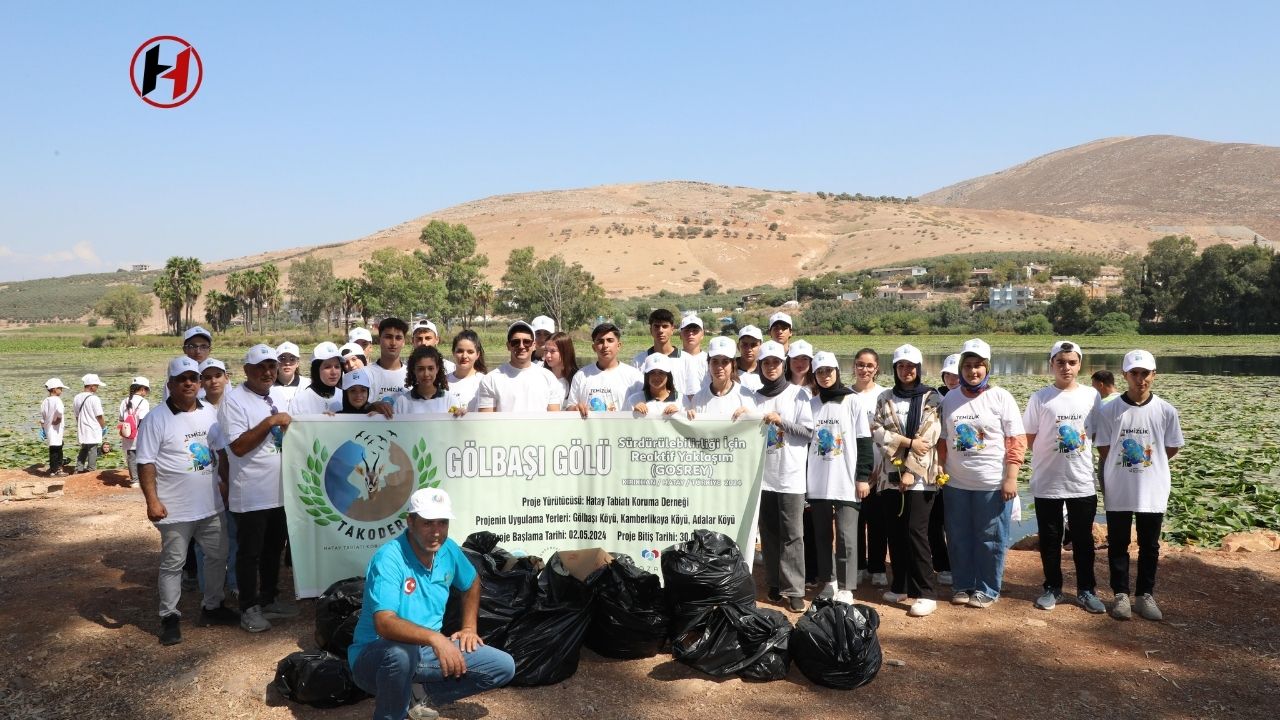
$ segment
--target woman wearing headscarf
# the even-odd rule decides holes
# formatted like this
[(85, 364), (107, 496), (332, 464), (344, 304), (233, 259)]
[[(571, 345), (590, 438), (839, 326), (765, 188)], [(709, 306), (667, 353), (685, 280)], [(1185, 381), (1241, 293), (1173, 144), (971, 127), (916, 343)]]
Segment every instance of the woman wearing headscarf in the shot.
[(939, 418), (942, 396), (923, 382), (923, 357), (918, 349), (908, 343), (896, 349), (893, 356), (894, 385), (879, 395), (871, 424), (873, 441), (880, 450), (873, 476), (879, 490), (879, 505), (884, 518), (893, 570), (892, 586), (883, 596), (886, 601), (897, 603), (916, 597), (908, 612), (913, 617), (927, 616), (936, 609), (935, 591), (931, 582), (932, 570), (928, 528), (932, 507), (937, 495), (940, 467), (937, 461), (936, 445), (941, 429)]
[(309, 384), (295, 392), (287, 411), (292, 415), (322, 414), (328, 412), (335, 412), (341, 408), (341, 397), (338, 392), (338, 386), (343, 376), (343, 359), (337, 346), (332, 342), (321, 342), (313, 349), (310, 367)]
[(953, 577), (953, 604), (982, 609), (989, 607), (999, 598), (1010, 527), (1012, 503), (1017, 497), (1017, 477), (1024, 458), (1026, 443), (1022, 414), (1009, 391), (990, 385), (990, 345), (977, 338), (965, 342), (961, 350), (960, 385), (943, 399), (939, 455), (949, 479), (943, 490), (946, 506), (945, 523)]

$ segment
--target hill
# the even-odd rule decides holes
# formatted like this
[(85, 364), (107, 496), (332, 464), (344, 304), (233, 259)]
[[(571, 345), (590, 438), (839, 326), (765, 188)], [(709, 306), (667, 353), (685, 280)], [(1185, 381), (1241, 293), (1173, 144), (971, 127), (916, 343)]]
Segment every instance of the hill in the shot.
[(1218, 143), (1166, 135), (1103, 139), (1048, 154), (1001, 171), (948, 186), (920, 196), (923, 204), (980, 209), (1005, 209), (1087, 221), (1156, 227), (1157, 232), (1183, 232), (1199, 239), (1213, 235), (1253, 240), (1246, 228), (1275, 242), (1280, 238), (1280, 148), (1238, 143)]

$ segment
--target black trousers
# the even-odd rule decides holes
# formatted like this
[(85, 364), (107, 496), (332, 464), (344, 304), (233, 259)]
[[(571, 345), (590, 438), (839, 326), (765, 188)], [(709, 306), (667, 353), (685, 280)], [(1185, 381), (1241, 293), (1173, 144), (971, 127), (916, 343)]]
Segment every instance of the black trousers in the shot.
[(48, 447), (49, 467), (50, 474), (61, 471), (63, 466), (63, 445), (51, 445)]
[(1108, 554), (1111, 590), (1116, 593), (1129, 593), (1129, 571), (1130, 557), (1128, 549), (1131, 529), (1136, 515), (1138, 553), (1136, 587), (1136, 595), (1153, 593), (1159, 556), (1159, 543), (1163, 518), (1163, 513), (1149, 513), (1122, 511), (1108, 511), (1106, 515), (1108, 528)]
[(885, 559), (888, 541), (883, 512), (881, 508), (882, 500), (882, 493), (874, 491), (863, 499), (858, 526), (858, 568), (873, 573), (886, 573)]
[(281, 557), (287, 537), (286, 515), (282, 507), (233, 514), (237, 524), (236, 578), (239, 590), (239, 605), (242, 612), (254, 606), (264, 606), (273, 602), (277, 597)]
[(1097, 495), (1069, 499), (1035, 497), (1034, 502), (1036, 519), (1039, 530), (1039, 548), (1044, 576), (1043, 589), (1061, 593), (1063, 585), (1062, 562), (1064, 506), (1066, 510), (1076, 576), (1077, 593), (1096, 590), (1096, 581), (1094, 567), (1095, 555), (1092, 534), (1093, 519), (1097, 510)]
[(944, 520), (945, 515), (944, 504), (944, 494), (939, 491), (936, 495), (930, 514), (928, 532), (933, 568), (936, 572), (951, 572), (951, 567), (947, 545)]
[(889, 489), (879, 492), (883, 523), (887, 531), (889, 554), (893, 569), (891, 590), (895, 593), (906, 593), (909, 597), (933, 599), (931, 556), (928, 530), (932, 509), (938, 493), (934, 491), (901, 491)]

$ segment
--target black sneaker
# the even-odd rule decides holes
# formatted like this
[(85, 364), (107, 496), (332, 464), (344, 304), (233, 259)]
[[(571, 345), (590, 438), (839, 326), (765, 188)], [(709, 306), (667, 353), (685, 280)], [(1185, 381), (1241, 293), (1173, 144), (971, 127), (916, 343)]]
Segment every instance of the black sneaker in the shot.
[(159, 637), (160, 645), (169, 646), (181, 643), (180, 616), (176, 614), (169, 614), (161, 618), (161, 631)]
[(783, 598), (778, 587), (769, 587), (767, 593), (768, 600), (772, 602), (781, 602)]
[(805, 599), (802, 597), (797, 597), (793, 596), (788, 598), (788, 607), (794, 612), (801, 612), (805, 610)]
[(199, 626), (206, 626), (217, 625), (224, 626), (231, 626), (238, 625), (240, 621), (240, 614), (237, 612), (225, 606), (220, 606), (214, 609), (202, 608), (200, 617)]

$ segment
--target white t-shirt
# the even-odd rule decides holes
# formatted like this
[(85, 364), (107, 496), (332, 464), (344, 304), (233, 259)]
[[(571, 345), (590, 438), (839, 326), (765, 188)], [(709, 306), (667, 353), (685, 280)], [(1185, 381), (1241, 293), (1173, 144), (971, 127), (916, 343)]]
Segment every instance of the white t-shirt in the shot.
[[(807, 476), (806, 467), (810, 437), (789, 431), (769, 423), (766, 427), (766, 441), (762, 479), (762, 489), (780, 493), (803, 494), (807, 492)], [(786, 424), (791, 424), (813, 430), (812, 408), (808, 391), (798, 386), (788, 384), (782, 392), (771, 398), (760, 396), (753, 417), (762, 417), (771, 412), (777, 412)]]
[(423, 399), (416, 398), (410, 390), (396, 397), (393, 409), (395, 416), (421, 414), (448, 413), (450, 407), (457, 403), (457, 398), (447, 391), (437, 398)]
[[(139, 436), (141, 431), (141, 423), (143, 419), (149, 412), (150, 408), (148, 400), (140, 395), (134, 395), (131, 402), (127, 397), (122, 399), (118, 411), (119, 418), (123, 420), (128, 411), (130, 403), (136, 410), (137, 419), (139, 428)], [(121, 438), (121, 449), (126, 452), (135, 449), (136, 438)]]
[(398, 368), (387, 370), (376, 362), (364, 367), (370, 378), (371, 382), (375, 387), (370, 389), (369, 402), (383, 401), (393, 404), (397, 395), (407, 390), (405, 383), (407, 369), (402, 362)]
[(684, 363), (685, 380), (687, 387), (681, 392), (690, 397), (694, 396), (707, 382), (707, 377), (709, 370), (708, 356), (704, 350), (695, 354), (682, 350), (681, 359)]
[(75, 396), (73, 400), (73, 411), (76, 417), (77, 431), (77, 440), (80, 445), (89, 445), (101, 443), (103, 439), (103, 428), (98, 421), (98, 416), (105, 416), (100, 398), (94, 393), (83, 391)]
[(290, 403), (295, 395), (303, 389), (308, 387), (311, 380), (307, 377), (299, 374), (295, 376), (297, 383), (289, 385), (276, 385), (280, 395), (283, 398), (286, 405)]
[(718, 396), (713, 393), (709, 384), (700, 390), (690, 401), (690, 408), (694, 410), (696, 418), (711, 419), (731, 419), (734, 412), (739, 408), (744, 408), (750, 411), (756, 407), (758, 398), (755, 392), (746, 388), (741, 383), (735, 383), (722, 395)]
[(1178, 411), (1160, 397), (1153, 395), (1145, 405), (1131, 405), (1126, 395), (1100, 407), (1097, 417), (1097, 446), (1110, 448), (1104, 467), (1104, 504), (1107, 511), (1166, 513), (1171, 481), (1166, 448), (1179, 448), (1185, 444)]
[(502, 412), (535, 411), (546, 411), (549, 406), (558, 406), (564, 401), (564, 387), (552, 372), (544, 367), (532, 365), (522, 369), (513, 368), (508, 362), (486, 374), (480, 382), (476, 395), (477, 409), (492, 409)]
[(456, 370), (456, 364), (450, 360), (442, 355), (442, 365), (444, 372), (448, 375), (454, 373)]
[(228, 503), (230, 511), (240, 513), (284, 506), (281, 473), (281, 447), (284, 433), (277, 427), (272, 429), (260, 444), (239, 457), (229, 448), (240, 436), (273, 414), (272, 403), (277, 410), (283, 405), (274, 385), (270, 392), (271, 403), (242, 385), (224, 395), (218, 414), (218, 421), (227, 439), (229, 467), (229, 488)]
[(1025, 434), (1021, 413), (1012, 395), (1004, 388), (990, 387), (975, 398), (968, 398), (960, 388), (943, 397), (940, 442), (948, 443), (945, 470), (950, 477), (950, 485), (958, 489), (980, 491), (999, 490), (1003, 481), (1006, 437)]
[(137, 445), (137, 463), (155, 465), (157, 495), (169, 514), (156, 525), (201, 520), (223, 511), (223, 504), (215, 471), (215, 457), (209, 441), (210, 430), (217, 421), (217, 413), (212, 406), (202, 403), (192, 411), (174, 413), (167, 404), (158, 408), (140, 428)]
[[(673, 351), (667, 356), (672, 362), (672, 377), (675, 387), (682, 395), (691, 396), (700, 389), (700, 385), (691, 387), (691, 380), (689, 376), (687, 354), (680, 347), (674, 347)], [(632, 360), (632, 366), (643, 374), (643, 367), (645, 360), (653, 350), (652, 346), (637, 353)], [(705, 361), (705, 354), (699, 356)], [(703, 374), (705, 377), (705, 362)]]
[(818, 395), (810, 399), (813, 427), (813, 435), (808, 445), (807, 494), (810, 499), (858, 501), (856, 485), (857, 477), (857, 453), (856, 438), (870, 438), (870, 427), (865, 413), (861, 411), (857, 393), (851, 393), (836, 401), (824, 403)]
[(763, 386), (763, 382), (757, 371), (746, 371), (740, 370), (735, 367), (739, 383), (751, 390), (758, 390)]
[(1094, 481), (1093, 450), (1090, 438), (1095, 431), (1093, 412), (1100, 404), (1098, 393), (1092, 387), (1078, 384), (1073, 390), (1062, 390), (1051, 384), (1031, 394), (1022, 420), (1026, 432), (1035, 434), (1031, 460), (1032, 473), (1030, 484), (1033, 497), (1061, 499), (1095, 495)]
[(460, 404), (465, 406), (468, 412), (474, 412), (477, 408), (476, 396), (479, 386), (484, 374), (477, 372), (473, 372), (465, 378), (458, 378), (452, 371), (446, 376), (450, 391)]
[(642, 390), (643, 378), (639, 370), (632, 366), (620, 363), (608, 370), (602, 370), (595, 362), (575, 373), (566, 400), (566, 407), (586, 402), (590, 411), (620, 411), (624, 409), (627, 398), (634, 393)]
[(629, 395), (625, 401), (622, 409), (627, 411), (634, 410), (636, 405), (644, 404), (647, 411), (645, 417), (655, 418), (667, 416), (666, 408), (675, 407), (677, 411), (683, 410), (684, 405), (682, 395), (676, 400), (671, 400), (669, 395), (668, 400), (647, 400), (644, 391), (640, 390)]
[(342, 409), (342, 395), (341, 390), (336, 389), (333, 395), (329, 398), (324, 398), (318, 394), (309, 385), (300, 389), (294, 394), (287, 411), (291, 416), (304, 415), (316, 415), (328, 412), (336, 413)]
[[(64, 417), (65, 406), (60, 396), (49, 395), (42, 403), (40, 413), (41, 425), (45, 430), (48, 446), (61, 446), (63, 442), (63, 436), (66, 424)], [(54, 421), (58, 421), (56, 427)]]
[[(888, 388), (874, 384), (865, 391), (860, 392), (854, 389), (854, 393), (858, 410), (865, 415), (868, 427), (870, 427), (874, 419), (877, 403), (880, 396)], [(882, 452), (879, 446), (873, 443), (873, 467), (880, 465)], [(916, 489), (924, 483), (917, 483), (911, 487)], [(902, 421), (902, 425), (905, 426), (905, 417)]]

